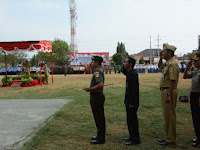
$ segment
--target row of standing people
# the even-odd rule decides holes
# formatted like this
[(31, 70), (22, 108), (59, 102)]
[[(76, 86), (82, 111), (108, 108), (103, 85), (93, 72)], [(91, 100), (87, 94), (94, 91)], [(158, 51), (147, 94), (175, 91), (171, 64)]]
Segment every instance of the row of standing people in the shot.
[[(160, 92), (164, 123), (165, 138), (157, 140), (159, 145), (164, 146), (176, 145), (176, 107), (177, 99), (178, 95), (177, 88), (179, 77), (179, 67), (177, 61), (173, 58), (176, 47), (168, 44), (163, 44), (163, 50), (160, 54), (160, 59), (158, 64), (159, 68), (163, 70), (160, 82)], [(125, 103), (126, 111), (127, 124), (129, 133), (129, 137), (124, 139), (127, 143), (128, 146), (135, 145), (140, 143), (139, 126), (138, 122), (137, 111), (139, 107), (139, 85), (138, 74), (134, 68), (135, 62), (134, 58), (130, 57), (124, 60), (123, 67), (123, 72), (126, 77)], [(105, 144), (105, 135), (106, 129), (105, 122), (104, 107), (105, 97), (103, 93), (104, 81), (104, 75), (103, 70), (101, 67), (102, 58), (98, 56), (93, 56), (92, 66), (94, 70), (90, 86), (91, 87), (83, 89), (87, 92), (90, 92), (90, 103), (92, 110), (97, 129), (97, 136), (93, 136), (92, 138), (91, 144)], [(192, 78), (191, 93), (190, 100), (192, 115), (193, 123), (195, 131), (197, 138), (192, 140), (193, 144), (191, 146), (200, 147), (200, 83), (200, 54), (198, 54), (193, 58), (194, 66), (197, 68), (189, 74), (187, 72), (190, 68), (192, 62), (188, 63), (184, 74), (184, 78)], [(167, 61), (163, 64), (163, 59)]]

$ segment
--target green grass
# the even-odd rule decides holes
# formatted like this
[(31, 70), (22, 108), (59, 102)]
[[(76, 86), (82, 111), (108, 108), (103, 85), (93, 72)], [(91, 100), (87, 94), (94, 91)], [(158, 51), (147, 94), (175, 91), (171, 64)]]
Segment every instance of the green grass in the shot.
[[(106, 136), (106, 144), (102, 145), (93, 145), (89, 144), (90, 140), (90, 137), (96, 134), (96, 130), (89, 102), (89, 94), (82, 90), (84, 88), (89, 86), (91, 75), (67, 75), (67, 77), (60, 75), (54, 76), (54, 84), (24, 88), (1, 88), (0, 93), (0, 99), (46, 99), (50, 98), (57, 99), (61, 98), (72, 99), (69, 103), (65, 105), (57, 112), (55, 114), (52, 120), (48, 121), (33, 138), (30, 142), (27, 142), (23, 148), (25, 150), (80, 150), (86, 150), (91, 149), (100, 150), (104, 149), (107, 150), (142, 149), (146, 150), (174, 149), (192, 149), (190, 139), (195, 137), (193, 129), (189, 103), (177, 103), (177, 145), (172, 147), (162, 147), (157, 144), (156, 139), (164, 137), (163, 122), (159, 88), (159, 82), (161, 74), (142, 74), (139, 76), (140, 82), (140, 107), (138, 111), (141, 142), (140, 146), (128, 147), (124, 145), (123, 138), (128, 136), (124, 103), (125, 83), (125, 76), (117, 74), (108, 75), (105, 76), (105, 87), (104, 91), (106, 99), (105, 104), (105, 111), (107, 131)], [(178, 89), (180, 95), (189, 95), (190, 80), (182, 80), (182, 73), (180, 77)]]

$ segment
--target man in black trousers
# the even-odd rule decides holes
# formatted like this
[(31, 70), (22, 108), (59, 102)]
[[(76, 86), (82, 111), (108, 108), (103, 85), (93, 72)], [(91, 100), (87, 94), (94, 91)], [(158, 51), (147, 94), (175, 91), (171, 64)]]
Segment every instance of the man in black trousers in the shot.
[[(193, 124), (197, 139), (192, 139), (193, 144), (191, 145), (195, 147), (200, 147), (200, 53), (198, 53), (193, 57), (192, 61), (188, 62), (188, 63), (186, 67), (183, 77), (184, 79), (188, 79), (192, 78), (192, 82), (190, 92), (190, 103), (192, 115)], [(192, 62), (193, 63), (195, 68), (193, 71), (189, 71), (192, 69)]]
[(86, 92), (90, 92), (90, 102), (92, 110), (93, 115), (97, 129), (97, 136), (94, 136), (90, 139), (92, 139), (91, 144), (104, 144), (105, 142), (105, 137), (106, 127), (105, 122), (104, 107), (105, 97), (103, 93), (104, 81), (104, 75), (103, 70), (101, 66), (102, 61), (103, 63), (103, 58), (99, 56), (93, 56), (91, 65), (94, 73), (93, 74), (91, 81), (90, 88), (86, 88), (84, 89)]
[(124, 138), (124, 140), (128, 143), (124, 144), (128, 146), (136, 145), (140, 143), (140, 138), (138, 128), (138, 121), (137, 112), (139, 105), (139, 88), (138, 75), (135, 69), (133, 69), (135, 64), (135, 59), (133, 58), (129, 57), (125, 59), (123, 65), (123, 72), (125, 76), (126, 74), (126, 84), (125, 101), (124, 101), (126, 108), (127, 122), (129, 134), (130, 137), (128, 138)]

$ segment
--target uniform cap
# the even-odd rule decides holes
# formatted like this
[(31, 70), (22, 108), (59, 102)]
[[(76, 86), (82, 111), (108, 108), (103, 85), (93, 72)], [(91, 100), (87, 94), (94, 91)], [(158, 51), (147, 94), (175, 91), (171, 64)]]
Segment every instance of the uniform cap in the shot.
[(103, 62), (103, 58), (100, 56), (94, 56), (93, 55), (92, 60), (97, 61), (101, 63)]
[(163, 46), (164, 51), (166, 49), (167, 49), (171, 50), (175, 52), (177, 48), (175, 46), (164, 43)]
[(196, 61), (200, 60), (200, 54), (196, 54), (192, 59), (192, 60), (196, 60)]

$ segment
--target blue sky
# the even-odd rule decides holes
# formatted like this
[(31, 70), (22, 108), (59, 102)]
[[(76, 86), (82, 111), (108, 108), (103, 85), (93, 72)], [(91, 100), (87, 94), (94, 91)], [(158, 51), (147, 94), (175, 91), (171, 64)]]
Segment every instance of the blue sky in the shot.
[[(129, 54), (135, 54), (149, 47), (150, 34), (152, 38), (152, 48), (157, 48), (157, 36), (159, 33), (161, 39), (160, 44), (167, 42), (177, 47), (177, 54), (184, 54), (198, 47), (198, 35), (200, 35), (200, 23), (199, 19), (200, 9), (199, 10), (200, 0), (76, 0), (78, 17), (77, 24), (77, 34), (76, 38), (79, 52), (110, 52), (111, 55), (115, 53), (117, 44), (118, 41), (124, 43)], [(70, 43), (70, 22), (69, 5), (68, 0), (0, 0), (0, 41), (16, 41), (39, 40), (54, 40), (54, 38), (59, 38), (69, 43)]]

